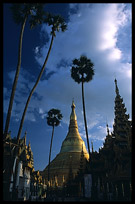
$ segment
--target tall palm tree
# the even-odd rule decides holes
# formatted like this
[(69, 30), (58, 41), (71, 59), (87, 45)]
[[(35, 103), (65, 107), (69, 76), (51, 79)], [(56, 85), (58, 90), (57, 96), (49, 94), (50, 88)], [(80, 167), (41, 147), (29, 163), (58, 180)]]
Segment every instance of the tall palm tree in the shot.
[(48, 113), (47, 118), (46, 116), (47, 122), (47, 124), (50, 126), (52, 126), (52, 134), (50, 146), (49, 158), (48, 169), (48, 184), (50, 180), (50, 164), (51, 156), (52, 144), (54, 132), (54, 127), (59, 125), (60, 124), (60, 120), (62, 120), (62, 116), (63, 117), (60, 111), (61, 110), (55, 109), (51, 109)]
[(36, 88), (41, 78), (45, 68), (47, 62), (50, 54), (54, 38), (56, 35), (56, 31), (60, 32), (59, 31), (61, 30), (63, 32), (66, 30), (67, 26), (65, 23), (63, 18), (59, 15), (57, 15), (55, 16), (49, 13), (47, 13), (46, 16), (45, 22), (48, 23), (49, 27), (51, 24), (52, 28), (51, 33), (52, 36), (50, 44), (47, 55), (46, 56), (45, 60), (40, 72), (36, 81), (28, 97), (23, 113), (21, 120), (19, 129), (17, 137), (18, 143), (20, 138), (20, 137), (24, 121), (24, 120), (28, 106), (29, 103), (34, 91)]
[(87, 124), (86, 117), (85, 107), (84, 92), (84, 83), (87, 82), (91, 81), (93, 77), (94, 73), (94, 69), (93, 68), (94, 65), (89, 58), (88, 60), (87, 57), (83, 55), (79, 58), (81, 59), (74, 59), (73, 61), (73, 65), (71, 69), (71, 76), (75, 81), (76, 82), (79, 84), (80, 82), (82, 85), (82, 95), (83, 111), (85, 127), (87, 142), (89, 157), (90, 159), (90, 148), (88, 136)]
[(8, 132), (11, 115), (14, 98), (16, 88), (19, 75), (21, 64), (22, 46), (23, 37), (25, 25), (26, 25), (26, 21), (27, 21), (29, 17), (29, 21), (30, 27), (31, 29), (37, 25), (37, 24), (41, 24), (43, 20), (44, 12), (43, 8), (43, 4), (39, 4), (38, 3), (34, 4), (13, 4), (11, 7), (13, 18), (16, 24), (21, 24), (21, 29), (19, 42), (18, 59), (16, 71), (12, 88), (8, 110), (5, 127), (4, 133), (4, 137), (5, 139)]

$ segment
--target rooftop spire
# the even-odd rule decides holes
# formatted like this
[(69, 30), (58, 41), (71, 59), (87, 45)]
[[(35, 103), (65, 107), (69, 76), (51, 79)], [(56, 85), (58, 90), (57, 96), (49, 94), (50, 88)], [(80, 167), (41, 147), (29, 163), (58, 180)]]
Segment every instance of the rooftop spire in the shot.
[(109, 136), (109, 129), (108, 124), (106, 124), (107, 128), (107, 133)]
[(116, 77), (114, 81), (115, 81), (115, 90), (117, 95), (119, 95), (119, 90), (117, 84), (117, 82)]
[(122, 140), (126, 143), (127, 138), (128, 136), (128, 132), (130, 128), (130, 125), (128, 120), (129, 118), (129, 114), (126, 114), (126, 110), (127, 111), (124, 103), (123, 102), (123, 98), (120, 96), (116, 78), (115, 79), (115, 88), (116, 92), (115, 103), (114, 111), (115, 109), (115, 115), (113, 129), (113, 138), (114, 136), (117, 140), (121, 141), (121, 145), (122, 144)]

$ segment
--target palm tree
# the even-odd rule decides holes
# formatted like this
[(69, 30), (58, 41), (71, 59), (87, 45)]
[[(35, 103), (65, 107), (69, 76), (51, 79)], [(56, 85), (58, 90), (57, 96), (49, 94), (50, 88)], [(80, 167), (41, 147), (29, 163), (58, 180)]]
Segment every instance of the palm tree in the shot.
[(44, 12), (43, 8), (43, 4), (39, 4), (38, 3), (34, 4), (13, 4), (11, 7), (13, 18), (16, 24), (21, 24), (21, 29), (19, 43), (18, 57), (18, 61), (16, 71), (12, 88), (8, 110), (5, 127), (4, 133), (4, 137), (5, 139), (8, 132), (11, 115), (14, 98), (16, 88), (19, 75), (21, 64), (22, 46), (23, 37), (25, 25), (26, 25), (26, 21), (28, 20), (28, 17), (30, 17), (29, 21), (30, 27), (31, 29), (37, 25), (37, 24), (41, 24), (43, 20)]
[(50, 180), (50, 164), (51, 156), (52, 144), (54, 132), (54, 127), (59, 125), (60, 124), (60, 120), (61, 120), (63, 116), (62, 115), (60, 112), (60, 110), (56, 109), (51, 109), (48, 113), (47, 118), (46, 116), (47, 122), (47, 124), (50, 126), (52, 126), (52, 134), (50, 146), (49, 158), (48, 171), (48, 184)]
[(75, 81), (76, 82), (79, 84), (80, 83), (82, 83), (82, 95), (83, 111), (85, 127), (87, 142), (89, 157), (90, 159), (90, 148), (88, 136), (87, 124), (86, 117), (85, 107), (84, 92), (84, 83), (87, 82), (91, 81), (93, 77), (94, 73), (94, 69), (93, 68), (94, 65), (89, 58), (88, 60), (87, 57), (82, 55), (80, 58), (81, 59), (74, 59), (73, 61), (73, 65), (71, 69), (71, 76)]
[(49, 27), (51, 24), (52, 26), (51, 34), (52, 36), (50, 44), (47, 55), (46, 57), (43, 65), (36, 81), (28, 97), (23, 113), (21, 120), (19, 129), (17, 137), (18, 143), (20, 138), (20, 137), (24, 121), (25, 116), (28, 106), (29, 103), (34, 91), (36, 88), (41, 78), (45, 68), (47, 62), (50, 54), (54, 38), (56, 35), (56, 31), (58, 31), (59, 33), (60, 28), (63, 33), (66, 30), (67, 26), (65, 23), (63, 18), (59, 15), (57, 15), (55, 16), (49, 13), (47, 13), (46, 16), (45, 22), (48, 23)]

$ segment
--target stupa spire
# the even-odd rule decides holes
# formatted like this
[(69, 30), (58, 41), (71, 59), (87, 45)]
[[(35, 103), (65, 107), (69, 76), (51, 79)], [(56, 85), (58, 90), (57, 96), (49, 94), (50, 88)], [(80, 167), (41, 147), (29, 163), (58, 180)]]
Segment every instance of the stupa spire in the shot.
[(72, 100), (72, 106), (71, 104), (72, 111), (70, 116), (70, 120), (77, 120), (77, 117), (75, 111), (75, 107), (74, 100)]
[[(69, 129), (69, 133), (73, 133), (71, 132), (73, 131), (75, 133), (76, 131), (76, 134), (73, 135), (76, 135), (80, 137), (78, 130), (77, 117), (75, 111), (75, 106), (76, 108), (74, 101), (75, 100), (72, 101), (71, 110), (72, 108), (70, 116)], [(72, 134), (68, 134), (70, 135)]]
[(75, 152), (73, 151), (81, 152), (82, 150), (82, 143), (83, 145), (83, 149), (84, 153), (88, 154), (87, 153), (87, 152), (85, 144), (80, 135), (78, 130), (77, 117), (75, 111), (75, 105), (74, 101), (72, 101), (71, 110), (72, 108), (70, 116), (69, 128), (68, 133), (65, 139), (62, 144), (61, 148), (61, 152)]

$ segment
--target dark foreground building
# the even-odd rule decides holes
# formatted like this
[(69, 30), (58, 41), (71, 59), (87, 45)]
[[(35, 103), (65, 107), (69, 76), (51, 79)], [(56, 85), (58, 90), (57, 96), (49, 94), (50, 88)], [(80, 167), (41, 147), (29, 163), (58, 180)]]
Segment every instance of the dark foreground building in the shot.
[(24, 137), (18, 141), (20, 142), (18, 144), (16, 138), (11, 138), (10, 132), (3, 141), (3, 200), (6, 201), (19, 201), (36, 200), (41, 194), (41, 192), (43, 188), (43, 183), (42, 178), (39, 172), (34, 170), (33, 151), (32, 153), (30, 142), (29, 143), (27, 147), (26, 142), (26, 132)]

